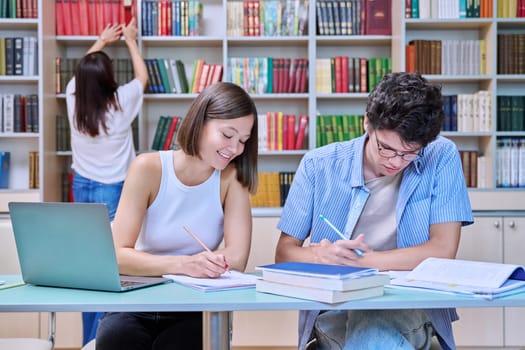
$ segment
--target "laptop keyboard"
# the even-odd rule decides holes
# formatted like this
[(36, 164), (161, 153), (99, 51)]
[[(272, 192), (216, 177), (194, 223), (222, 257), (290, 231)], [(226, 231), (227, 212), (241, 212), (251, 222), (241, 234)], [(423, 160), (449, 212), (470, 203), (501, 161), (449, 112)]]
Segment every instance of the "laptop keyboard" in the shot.
[(122, 280), (120, 281), (121, 287), (127, 287), (137, 285), (143, 284), (145, 282), (139, 281)]

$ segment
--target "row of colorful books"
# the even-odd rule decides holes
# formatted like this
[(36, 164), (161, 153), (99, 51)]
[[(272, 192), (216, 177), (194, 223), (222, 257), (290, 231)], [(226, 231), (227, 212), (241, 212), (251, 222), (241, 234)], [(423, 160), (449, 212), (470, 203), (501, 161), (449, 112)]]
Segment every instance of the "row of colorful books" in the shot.
[(372, 57), (370, 58), (360, 57), (337, 56), (330, 58), (320, 58), (316, 59), (316, 92), (321, 93), (364, 93), (372, 91), (385, 74), (390, 73), (392, 69), (390, 57)]
[(0, 0), (0, 18), (12, 18), (10, 19), (19, 18), (38, 18), (38, 7), (37, 0), (24, 0), (20, 1), (6, 0)]
[(501, 95), (496, 97), (497, 108), (496, 106), (497, 120), (497, 131), (525, 131), (525, 95), (515, 95), (511, 96)]
[[(525, 17), (525, 0), (509, 0), (503, 1), (499, 0), (501, 1), (497, 1), (497, 11), (498, 17), (503, 18), (518, 18)], [(490, 1), (488, 0), (481, 0), (484, 1)]]
[(299, 36), (307, 34), (308, 16), (308, 4), (309, 0), (295, 0), (291, 1), (279, 0), (244, 0), (240, 1), (227, 1), (227, 36)]
[(497, 155), (497, 159), (496, 186), (506, 188), (525, 187), (525, 137), (502, 137), (497, 139), (496, 149)]
[(37, 133), (39, 130), (38, 105), (38, 95), (36, 94), (24, 95), (7, 93), (5, 94), (0, 94), (0, 132), (7, 133), (15, 132), (16, 133)]
[(37, 41), (36, 37), (30, 36), (26, 36), (22, 37), (0, 37), (0, 75), (34, 76), (38, 74), (38, 54)]
[(179, 130), (182, 120), (182, 118), (178, 116), (160, 116), (157, 124), (152, 143), (151, 149), (156, 150), (164, 150), (177, 149), (178, 147), (176, 142), (178, 130)]
[(283, 207), (295, 174), (294, 172), (258, 172), (258, 185), (257, 194), (250, 196), (250, 203), (252, 207)]
[(391, 0), (317, 0), (316, 5), (317, 35), (391, 35)]
[(316, 146), (319, 147), (326, 145), (333, 142), (346, 141), (360, 136), (364, 134), (363, 119), (363, 115), (347, 115), (349, 114), (339, 115), (331, 114), (329, 115), (318, 115), (316, 119)]
[[(491, 18), (493, 15), (493, 7), (492, 0), (480, 0), (476, 1), (464, 0), (405, 0), (405, 17), (415, 19), (426, 19), (430, 18), (441, 19), (478, 18)], [(512, 1), (512, 0), (500, 1), (498, 3)]]
[[(55, 91), (57, 94), (64, 93), (66, 88), (67, 84), (74, 75), (77, 63), (81, 59), (79, 58), (55, 57)], [(132, 62), (130, 58), (116, 58), (112, 59), (114, 71), (115, 79), (120, 86), (130, 81), (134, 78), (134, 74)]]
[(131, 18), (136, 12), (136, 1), (128, 0), (55, 0), (55, 13), (56, 35), (99, 35), (108, 24), (122, 23), (123, 24), (128, 23)]
[(443, 97), (444, 121), (442, 127), (442, 131), (477, 132), (490, 132), (492, 129), (492, 96), (490, 92), (485, 90), (481, 90), (471, 94), (445, 95)]
[(198, 36), (201, 32), (201, 24), (203, 9), (203, 5), (200, 1), (194, 0), (143, 0), (141, 9), (142, 11), (142, 36)]
[(258, 116), (258, 147), (260, 151), (287, 150), (302, 150), (306, 145), (305, 139), (307, 135), (309, 116), (304, 114), (297, 116), (294, 114), (287, 114), (283, 112), (269, 112)]
[(497, 34), (497, 70), (498, 74), (525, 74), (525, 33), (515, 33), (511, 34)]
[(228, 59), (229, 72), (226, 79), (244, 88), (247, 92), (260, 94), (269, 93), (304, 93), (308, 91), (308, 58), (288, 58), (266, 57), (232, 57)]
[(465, 75), (473, 75), (486, 74), (486, 44), (485, 40), (430, 40), (416, 39), (410, 41), (405, 48), (406, 54), (406, 72), (418, 72), (422, 74)]
[(186, 75), (186, 69), (184, 64), (181, 60), (173, 59), (166, 59), (159, 58), (155, 59), (144, 59), (148, 70), (149, 81), (148, 83), (147, 92), (152, 93), (200, 93), (206, 87), (214, 83), (222, 80), (223, 68), (221, 64), (213, 64), (207, 63), (203, 60), (199, 59), (194, 62), (192, 78), (189, 82)]
[(384, 287), (390, 283), (390, 278), (388, 274), (379, 273), (377, 269), (372, 268), (336, 265), (332, 265), (297, 262), (282, 262), (274, 264), (258, 266), (255, 268), (262, 272), (262, 276), (256, 282), (256, 291), (267, 293), (317, 301), (331, 304), (360, 299), (384, 295)]

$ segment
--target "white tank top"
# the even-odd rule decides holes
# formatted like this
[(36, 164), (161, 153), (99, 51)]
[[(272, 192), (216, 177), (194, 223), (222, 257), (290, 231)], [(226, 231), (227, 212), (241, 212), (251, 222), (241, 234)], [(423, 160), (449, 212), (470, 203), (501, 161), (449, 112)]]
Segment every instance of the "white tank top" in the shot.
[(187, 186), (180, 182), (175, 173), (173, 166), (173, 151), (160, 151), (160, 156), (162, 167), (161, 183), (158, 194), (146, 212), (142, 228), (136, 243), (135, 248), (149, 253), (163, 255), (192, 255), (203, 251), (202, 247), (182, 228), (183, 224), (188, 227), (212, 250), (216, 249), (222, 241), (223, 233), (224, 214), (220, 197), (220, 171), (216, 169), (207, 180), (197, 186)]

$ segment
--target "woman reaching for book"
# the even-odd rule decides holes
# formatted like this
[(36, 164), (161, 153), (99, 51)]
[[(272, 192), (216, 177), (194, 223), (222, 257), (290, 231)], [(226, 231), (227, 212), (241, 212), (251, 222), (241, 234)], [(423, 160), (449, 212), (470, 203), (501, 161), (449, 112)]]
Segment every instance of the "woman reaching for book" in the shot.
[[(68, 117), (71, 133), (72, 165), (74, 172), (72, 187), (74, 202), (91, 202), (107, 204), (110, 220), (114, 217), (128, 168), (135, 155), (132, 134), (131, 124), (142, 107), (143, 92), (147, 83), (147, 69), (137, 47), (137, 29), (135, 19), (132, 19), (127, 26), (116, 24), (108, 24), (96, 41), (78, 63), (75, 74), (66, 87), (66, 98)], [(123, 35), (125, 39), (133, 66), (134, 78), (126, 84), (119, 86), (115, 79), (113, 65), (109, 56), (101, 50), (120, 39)], [(83, 344), (95, 337), (96, 323), (102, 314), (92, 313), (83, 313)]]
[[(249, 95), (240, 87), (232, 83), (220, 82), (206, 87), (191, 104), (178, 132), (177, 142), (181, 149), (140, 154), (131, 164), (125, 183), (113, 226), (113, 232), (120, 273), (130, 275), (155, 276), (174, 274), (211, 278), (218, 277), (228, 269), (244, 271), (250, 251), (252, 225), (249, 195), (255, 191), (257, 183), (257, 110)], [(202, 312), (107, 313), (100, 322), (96, 341), (97, 349), (202, 349)], [(187, 226), (204, 244), (199, 243), (182, 228)], [(210, 251), (204, 250), (203, 245), (209, 247)]]

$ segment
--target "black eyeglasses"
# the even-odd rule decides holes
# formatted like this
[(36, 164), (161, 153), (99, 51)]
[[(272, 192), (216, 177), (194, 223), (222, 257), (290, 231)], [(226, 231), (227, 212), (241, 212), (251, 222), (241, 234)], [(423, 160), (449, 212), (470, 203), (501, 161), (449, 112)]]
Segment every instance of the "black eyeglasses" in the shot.
[(385, 158), (393, 158), (398, 156), (400, 157), (405, 161), (409, 162), (414, 160), (420, 156), (420, 151), (422, 150), (418, 150), (417, 153), (412, 152), (408, 153), (399, 153), (391, 149), (382, 147), (379, 140), (377, 136), (377, 132), (374, 132), (379, 155)]

